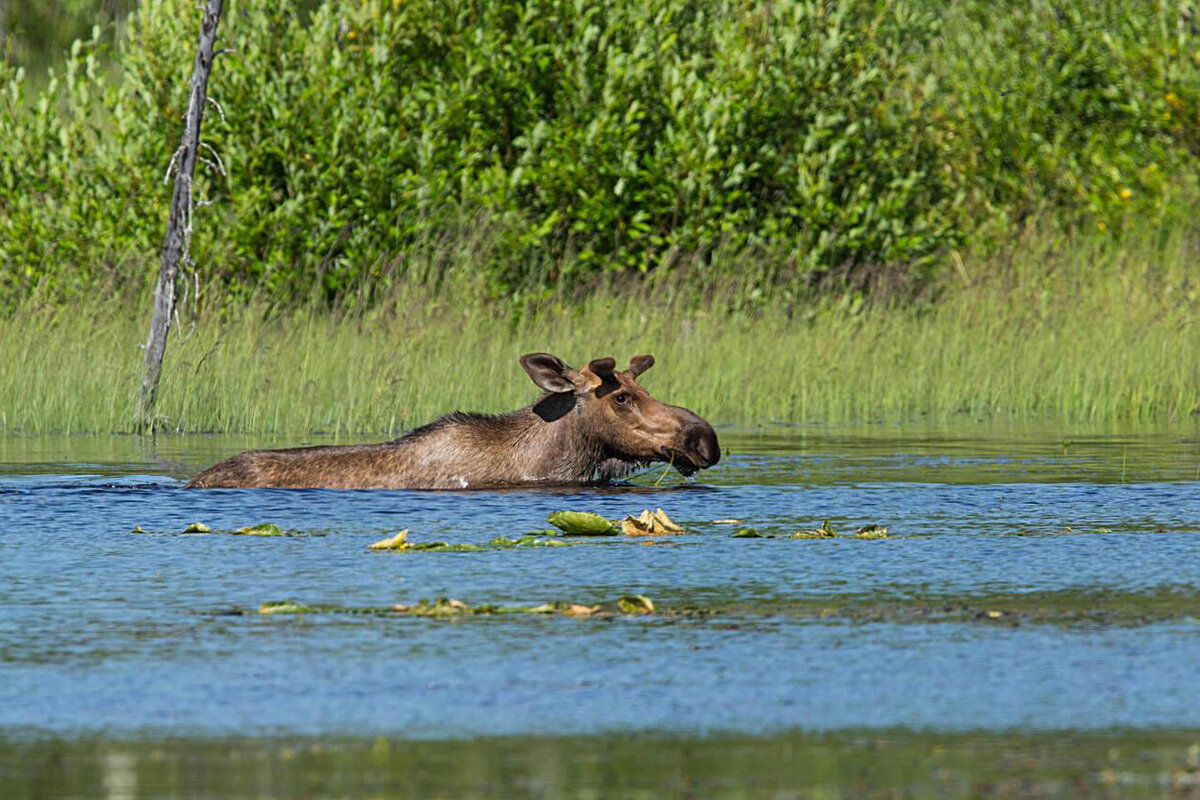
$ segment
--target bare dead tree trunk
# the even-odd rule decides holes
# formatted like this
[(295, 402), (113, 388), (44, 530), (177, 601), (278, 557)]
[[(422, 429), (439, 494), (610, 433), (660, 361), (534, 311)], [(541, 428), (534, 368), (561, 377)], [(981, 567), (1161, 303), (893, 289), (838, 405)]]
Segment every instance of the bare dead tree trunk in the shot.
[(134, 427), (137, 432), (153, 432), (156, 420), (155, 405), (163, 358), (175, 305), (177, 278), (181, 261), (187, 257), (191, 232), (192, 210), (192, 184), (200, 141), (201, 124), (207, 96), (207, 86), (213, 62), (216, 36), (223, 0), (207, 0), (203, 13), (199, 41), (190, 84), (189, 99), (182, 140), (168, 167), (168, 176), (172, 167), (176, 170), (174, 189), (155, 294), (154, 309), (146, 343), (143, 376), (137, 398)]

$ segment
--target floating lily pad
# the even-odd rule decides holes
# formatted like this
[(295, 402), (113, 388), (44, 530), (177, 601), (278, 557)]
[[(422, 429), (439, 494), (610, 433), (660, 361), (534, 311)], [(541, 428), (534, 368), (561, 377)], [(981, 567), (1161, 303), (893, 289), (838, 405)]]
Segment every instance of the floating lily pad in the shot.
[(412, 544), (406, 541), (410, 531), (405, 529), (390, 537), (378, 541), (368, 546), (369, 550), (404, 550), (412, 548)]
[(143, 534), (148, 533), (139, 525), (137, 525), (129, 532), (135, 534)]
[(199, 522), (192, 522), (181, 533), (207, 533), (211, 532), (211, 528), (203, 523)]
[(807, 531), (803, 531), (792, 534), (791, 538), (800, 539), (824, 539), (835, 538), (838, 536), (827, 519), (819, 528)]
[(626, 614), (653, 614), (655, 609), (653, 603), (648, 597), (638, 594), (636, 595), (625, 595), (620, 597), (617, 602), (619, 610)]
[(884, 539), (888, 538), (888, 528), (880, 525), (872, 524), (861, 527), (856, 533), (855, 538), (864, 539)]
[(300, 614), (307, 613), (311, 611), (309, 607), (303, 604), (292, 601), (273, 601), (263, 603), (258, 610), (260, 614)]
[(277, 525), (273, 523), (261, 523), (256, 525), (240, 528), (235, 531), (235, 534), (240, 535), (265, 536), (283, 536), (287, 534)]
[(768, 536), (763, 534), (752, 528), (740, 528), (730, 538), (749, 539), (771, 538)]
[(610, 521), (600, 515), (588, 512), (566, 511), (552, 512), (547, 518), (547, 521), (568, 535), (591, 536), (615, 535), (620, 532)]

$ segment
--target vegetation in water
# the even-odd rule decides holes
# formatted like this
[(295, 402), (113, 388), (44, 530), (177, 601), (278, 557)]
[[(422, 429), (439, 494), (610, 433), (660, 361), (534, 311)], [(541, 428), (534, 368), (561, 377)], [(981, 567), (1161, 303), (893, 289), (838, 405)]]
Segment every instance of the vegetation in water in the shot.
[(289, 601), (272, 601), (264, 602), (258, 609), (258, 614), (305, 614), (314, 610), (303, 604), (288, 600)]
[(771, 538), (770, 535), (761, 533), (756, 529), (747, 527), (743, 527), (736, 530), (731, 536), (731, 538), (740, 539), (754, 539)]
[(515, 615), (552, 615), (585, 618), (607, 619), (616, 616), (635, 616), (656, 615), (672, 618), (707, 615), (707, 610), (690, 607), (657, 609), (651, 599), (643, 595), (622, 595), (614, 603), (590, 604), (568, 601), (558, 601), (530, 606), (485, 604), (470, 605), (457, 599), (441, 597), (430, 600), (423, 599), (413, 604), (399, 604), (378, 608), (347, 607), (330, 605), (307, 605), (290, 600), (263, 603), (258, 610), (258, 614), (336, 614), (393, 617), (421, 617), (437, 619)]
[(855, 535), (855, 538), (862, 539), (884, 539), (889, 537), (888, 528), (877, 524), (871, 524), (859, 528)]
[(622, 520), (620, 524), (621, 531), (626, 535), (632, 536), (663, 535), (670, 535), (686, 533), (686, 529), (673, 521), (662, 509), (658, 507), (655, 511), (644, 510), (636, 517), (631, 515)]
[(602, 536), (615, 535), (620, 532), (619, 528), (601, 515), (589, 512), (567, 511), (556, 511), (547, 516), (547, 521), (562, 531), (565, 535), (580, 536)]
[(797, 532), (791, 535), (791, 538), (800, 539), (823, 539), (836, 538), (838, 535), (833, 528), (829, 521), (825, 520), (819, 528), (810, 530)]
[(238, 535), (265, 536), (283, 536), (288, 534), (274, 523), (261, 523), (237, 529), (234, 533)]

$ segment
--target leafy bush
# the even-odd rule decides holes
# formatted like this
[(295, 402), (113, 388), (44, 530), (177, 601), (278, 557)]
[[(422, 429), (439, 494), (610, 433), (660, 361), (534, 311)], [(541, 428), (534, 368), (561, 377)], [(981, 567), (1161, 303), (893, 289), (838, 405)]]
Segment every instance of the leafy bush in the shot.
[[(938, 254), (1041, 211), (1114, 224), (1131, 209), (1151, 209), (1200, 158), (1200, 38), (1183, 4), (1023, 0), (997, 14), (992, 3), (964, 0), (947, 9), (928, 0), (807, 2), (730, 0), (377, 0), (316, 6), (260, 0), (228, 0), (221, 30), (225, 48), (213, 72), (198, 195), (193, 253), (211, 301), (257, 293), (282, 301), (363, 297), (394, 280), (437, 284), (436, 261), (415, 254), (470, 246), (493, 296), (589, 282), (608, 272), (668, 271), (685, 262), (711, 272), (756, 265), (744, 284), (767, 293), (801, 293), (814, 284), (890, 269), (918, 282), (928, 277)], [(180, 132), (198, 20), (193, 2), (146, 0), (132, 17), (114, 55), (120, 76), (110, 81), (96, 43), (77, 43), (61, 75), (30, 99), (21, 71), (0, 64), (0, 304), (88, 291), (101, 284), (138, 287), (155, 271), (170, 190), (161, 180)]]

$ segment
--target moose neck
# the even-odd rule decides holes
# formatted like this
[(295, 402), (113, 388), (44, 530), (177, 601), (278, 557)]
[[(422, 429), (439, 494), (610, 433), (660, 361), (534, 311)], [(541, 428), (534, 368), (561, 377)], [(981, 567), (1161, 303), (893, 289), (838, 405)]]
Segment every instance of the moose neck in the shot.
[(607, 458), (603, 443), (589, 427), (586, 419), (580, 414), (569, 396), (549, 395), (537, 403), (513, 414), (515, 426), (519, 432), (511, 443), (518, 462), (529, 476), (537, 480), (570, 483), (586, 482), (601, 476)]

